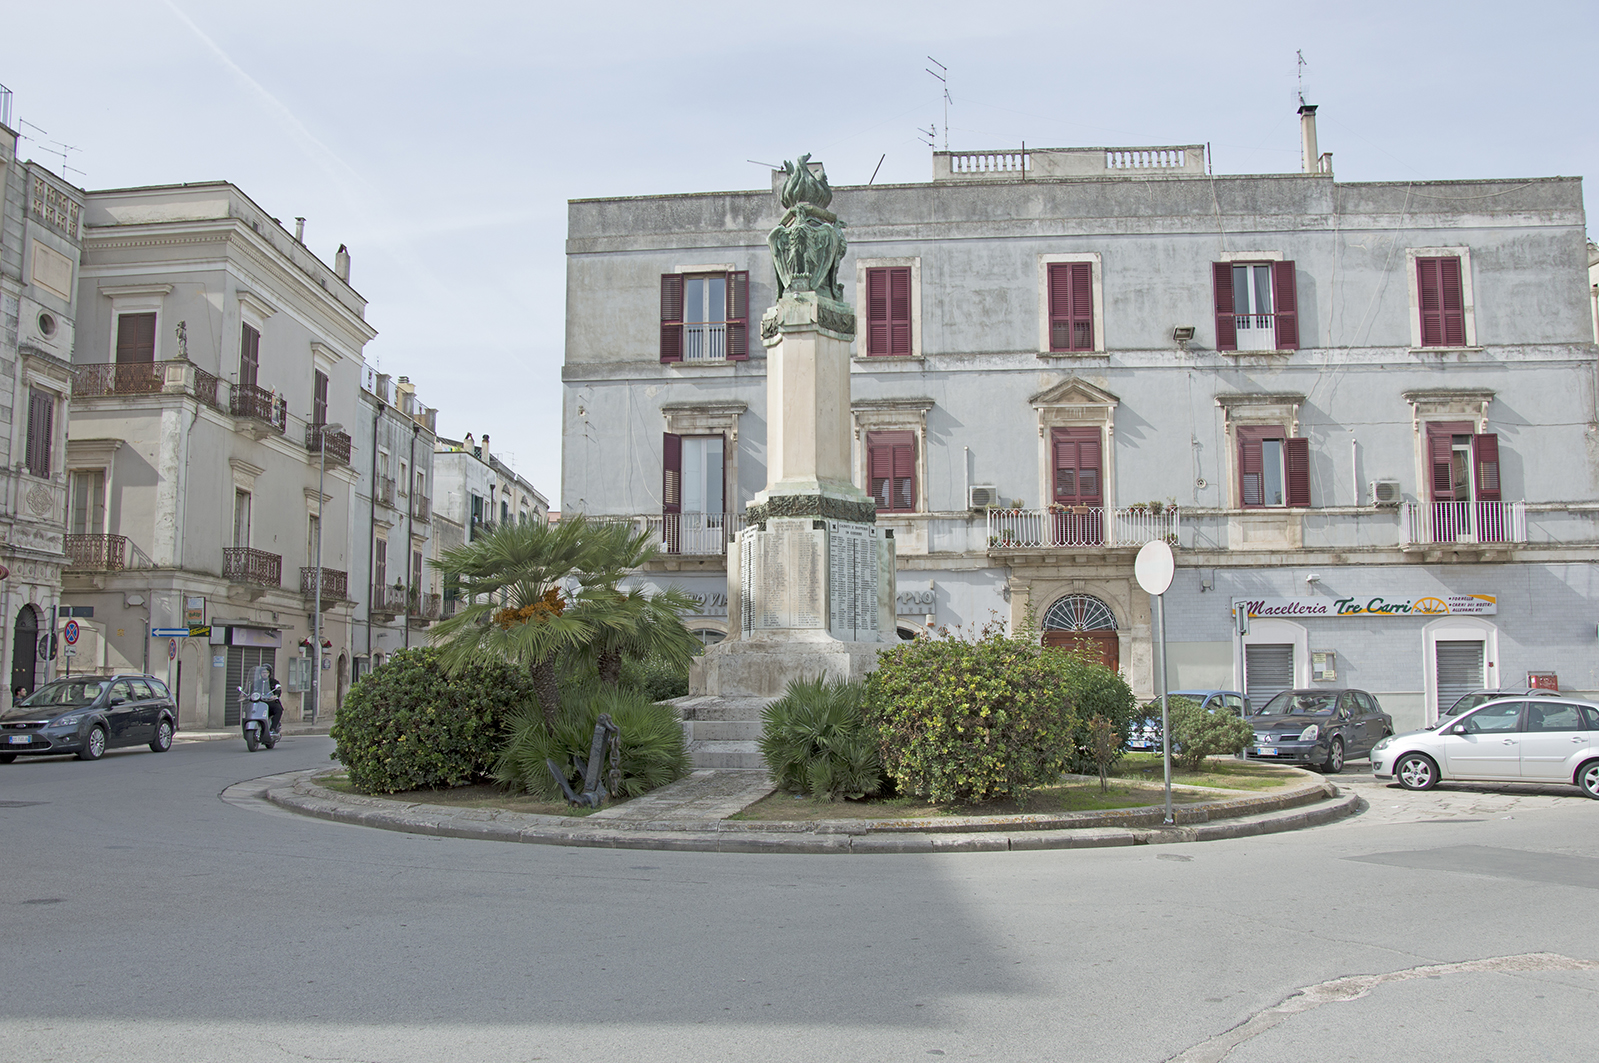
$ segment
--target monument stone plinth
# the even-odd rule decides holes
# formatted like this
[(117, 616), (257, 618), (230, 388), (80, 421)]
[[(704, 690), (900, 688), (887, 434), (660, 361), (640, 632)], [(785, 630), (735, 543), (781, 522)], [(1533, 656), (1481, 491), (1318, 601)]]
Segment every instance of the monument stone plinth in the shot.
[(768, 238), (777, 275), (778, 301), (762, 316), (761, 335), (767, 354), (768, 483), (746, 508), (746, 527), (728, 553), (730, 638), (710, 648), (690, 672), (691, 694), (742, 697), (780, 695), (791, 678), (858, 678), (875, 667), (878, 649), (895, 640), (895, 553), (891, 533), (876, 527), (876, 502), (854, 484), (851, 472), (850, 345), (855, 333), (855, 315), (843, 298), (836, 272), (846, 246), (842, 222), (826, 209), (832, 196), (824, 174), (814, 174), (805, 155), (789, 165), (781, 199), (787, 212)]

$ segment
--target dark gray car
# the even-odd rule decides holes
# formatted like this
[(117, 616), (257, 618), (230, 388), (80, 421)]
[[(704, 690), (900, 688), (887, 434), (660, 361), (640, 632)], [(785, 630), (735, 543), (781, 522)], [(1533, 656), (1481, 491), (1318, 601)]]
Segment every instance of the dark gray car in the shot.
[(166, 752), (171, 746), (177, 723), (176, 705), (165, 684), (151, 675), (135, 674), (71, 676), (49, 682), (0, 718), (0, 763), (10, 763), (19, 755), (74, 755), (83, 760), (96, 760), (109, 748), (146, 744), (153, 752)]
[(1392, 720), (1373, 696), (1363, 690), (1347, 689), (1306, 689), (1285, 691), (1272, 698), (1257, 715), (1247, 718), (1256, 733), (1252, 743), (1245, 751), (1247, 758), (1304, 764), (1332, 774), (1341, 771), (1346, 758), (1366, 756), (1379, 741), (1394, 732)]

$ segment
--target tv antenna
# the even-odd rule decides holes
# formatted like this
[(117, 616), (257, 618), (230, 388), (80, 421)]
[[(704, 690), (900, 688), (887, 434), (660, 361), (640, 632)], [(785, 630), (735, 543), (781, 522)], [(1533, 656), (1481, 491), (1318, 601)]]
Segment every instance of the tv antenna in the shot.
[(926, 67), (926, 72), (941, 82), (944, 112), (944, 150), (949, 151), (948, 132), (948, 110), (952, 100), (948, 88), (947, 67), (929, 55), (927, 59), (940, 69), (936, 71)]
[(1302, 50), (1296, 50), (1297, 80), (1297, 92), (1298, 102), (1302, 107), (1305, 103), (1305, 99), (1303, 91), (1303, 71), (1307, 63), (1303, 56)]
[[(62, 177), (65, 178), (68, 171), (84, 175), (84, 171), (68, 164), (67, 152), (78, 152), (81, 148), (58, 141), (44, 141), (34, 137), (30, 137), (25, 134), (19, 134), (24, 138), (32, 141), (46, 151), (53, 155), (59, 154), (61, 158)], [(27, 126), (46, 136), (50, 135), (47, 131), (26, 120), (19, 119), (19, 124)]]
[(937, 132), (937, 123), (933, 122), (928, 129), (916, 128), (919, 135), (925, 138), (930, 147), (936, 148)]

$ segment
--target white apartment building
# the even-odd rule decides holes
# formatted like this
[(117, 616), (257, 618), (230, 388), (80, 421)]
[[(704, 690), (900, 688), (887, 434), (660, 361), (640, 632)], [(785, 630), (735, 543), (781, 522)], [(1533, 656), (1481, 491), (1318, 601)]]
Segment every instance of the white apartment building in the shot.
[(364, 320), (365, 299), (349, 285), (349, 258), (344, 249), (330, 268), (233, 184), (221, 182), (97, 191), (86, 196), (74, 363), (73, 424), (63, 463), (71, 498), (63, 604), (94, 613), (82, 622), (75, 668), (137, 668), (168, 675), (180, 702), (181, 726), (232, 726), (238, 717), (237, 687), (251, 665), (272, 663), (290, 691), (289, 712), (312, 715), (307, 686), (314, 657), (296, 665), (313, 627), (319, 570), (323, 636), (321, 713), (332, 714), (351, 677), (352, 621), (365, 578), (350, 575), (368, 521), (355, 513), (358, 414), (363, 348), (376, 333)]
[[(1151, 607), (1132, 577), (1136, 550), (1155, 537), (1175, 543), (1179, 568), (1166, 605), (1173, 687), (1243, 689), (1257, 702), (1288, 686), (1355, 686), (1377, 694), (1401, 728), (1420, 725), (1465, 689), (1556, 682), (1562, 690), (1599, 693), (1599, 384), (1580, 178), (1349, 183), (1336, 180), (1329, 158), (1308, 147), (1302, 173), (1213, 175), (1201, 144), (1166, 147), (935, 152), (930, 182), (833, 188), (850, 247), (838, 274), (859, 318), (851, 373), (856, 483), (878, 500), (878, 521), (895, 531), (900, 632), (1034, 618), (1050, 643), (1088, 646), (1147, 695), (1153, 689)], [(640, 579), (698, 595), (705, 638), (726, 631), (726, 553), (766, 477), (765, 356), (751, 330), (775, 295), (768, 235), (783, 211), (772, 189), (572, 200), (569, 209), (562, 511), (626, 518), (657, 531), (667, 555)], [(1255, 616), (1247, 635), (1233, 627), (1237, 603)], [(1305, 144), (1314, 144), (1314, 108), (1303, 109)]]
[[(435, 488), (434, 502), (436, 556), (441, 556), (451, 549), (471, 541), (489, 525), (548, 521), (550, 506), (547, 498), (491, 450), (489, 434), (485, 433), (480, 443), (469, 432), (462, 441), (437, 437), (437, 452), (433, 455)], [(452, 615), (459, 602), (454, 587), (442, 585), (442, 616)]]

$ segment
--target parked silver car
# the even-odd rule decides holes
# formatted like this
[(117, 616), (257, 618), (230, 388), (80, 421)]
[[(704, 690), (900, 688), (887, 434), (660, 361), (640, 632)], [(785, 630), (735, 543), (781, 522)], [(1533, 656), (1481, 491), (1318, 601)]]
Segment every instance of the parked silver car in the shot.
[(1396, 778), (1406, 789), (1425, 790), (1444, 780), (1545, 782), (1577, 785), (1590, 797), (1599, 799), (1599, 705), (1560, 698), (1511, 697), (1491, 701), (1457, 716), (1446, 716), (1431, 728), (1386, 738), (1377, 743), (1370, 756), (1373, 773), (1379, 779)]

